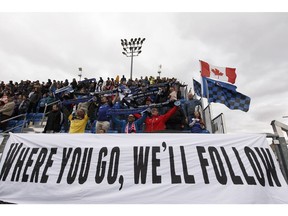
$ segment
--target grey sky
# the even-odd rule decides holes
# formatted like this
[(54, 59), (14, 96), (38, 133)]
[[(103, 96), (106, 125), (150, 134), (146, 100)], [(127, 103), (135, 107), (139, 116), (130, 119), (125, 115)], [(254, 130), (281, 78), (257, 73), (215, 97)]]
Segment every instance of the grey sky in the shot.
[(122, 48), (119, 40), (123, 38), (146, 37), (142, 49), (142, 53), (134, 59), (133, 78), (144, 76), (157, 76), (158, 65), (162, 64), (162, 72), (161, 76), (176, 77), (181, 81), (191, 85), (193, 77), (200, 82), (200, 59), (217, 66), (235, 67), (237, 75), (236, 83), (238, 91), (251, 97), (250, 109), (247, 113), (237, 110), (229, 110), (225, 105), (212, 103), (212, 113), (214, 117), (220, 113), (224, 113), (228, 132), (273, 132), (270, 123), (274, 119), (287, 124), (288, 120), (281, 117), (288, 114), (287, 63), (288, 51), (288, 13), (159, 13), (42, 13), (0, 13), (0, 65), (1, 75), (0, 80), (7, 82), (11, 80), (18, 81), (27, 79), (45, 81), (49, 78), (59, 80), (78, 78), (78, 68), (83, 67), (83, 78), (116, 77), (117, 75), (129, 77), (130, 71), (130, 59), (121, 54)]

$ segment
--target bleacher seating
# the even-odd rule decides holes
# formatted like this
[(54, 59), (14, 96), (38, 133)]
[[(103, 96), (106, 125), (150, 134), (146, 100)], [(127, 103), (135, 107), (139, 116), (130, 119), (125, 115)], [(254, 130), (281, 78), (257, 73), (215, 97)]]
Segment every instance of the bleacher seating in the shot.
[(27, 124), (30, 125), (30, 123), (33, 123), (34, 113), (27, 113), (26, 116)]
[(35, 113), (33, 117), (33, 125), (40, 125), (41, 122), (44, 116), (44, 113)]
[(13, 120), (9, 120), (7, 123), (7, 130), (11, 129), (11, 128), (15, 127), (18, 121), (19, 120), (17, 120), (11, 119)]
[(27, 126), (26, 124), (26, 120), (18, 120), (15, 125), (13, 130), (11, 131), (14, 133), (22, 133), (22, 129)]
[[(122, 84), (120, 80), (114, 82), (106, 81), (105, 84), (109, 83), (109, 88), (105, 89), (99, 88), (100, 83), (96, 83), (95, 87), (91, 89), (90, 84), (94, 83), (97, 80), (93, 78), (86, 81), (77, 83), (75, 79), (69, 84), (68, 80), (65, 80), (65, 83), (57, 81), (57, 88), (54, 82), (46, 83), (42, 82), (42, 84), (37, 80), (36, 82), (28, 80), (19, 82), (17, 90), (21, 90), (21, 95), (25, 95), (27, 99), (35, 89), (36, 85), (42, 100), (43, 99), (49, 99), (51, 102), (54, 101), (59, 104), (61, 109), (66, 107), (68, 112), (70, 112), (69, 106), (77, 105), (79, 103), (86, 102), (91, 95), (95, 96), (95, 92), (100, 93), (97, 97), (102, 94), (97, 90), (113, 92), (119, 91)], [(37, 109), (37, 113), (26, 113), (25, 122), (18, 122), (17, 120), (9, 121), (8, 129), (17, 132), (22, 131), (23, 127), (18, 125), (24, 124), (24, 132), (36, 132), (43, 131), (47, 118), (46, 118), (47, 110), (51, 110), (51, 108), (54, 103), (47, 103), (49, 107), (45, 107), (45, 109), (40, 109), (46, 113), (39, 112), (39, 106)], [(137, 92), (139, 87), (145, 85), (147, 91), (155, 91), (155, 88), (174, 86), (178, 86), (178, 90), (180, 90), (181, 94), (186, 91), (180, 89), (181, 83), (174, 78), (168, 78), (168, 77), (160, 79), (150, 76), (149, 81), (148, 80), (148, 76), (144, 79), (140, 79), (130, 84), (133, 86), (127, 85), (131, 91)], [(85, 132), (88, 133), (96, 133), (96, 121), (90, 122), (89, 120)], [(113, 122), (110, 122), (110, 127), (107, 133), (118, 133), (120, 129), (113, 126)], [(27, 106), (27, 109), (20, 110), (22, 114), (25, 111), (35, 111), (35, 109), (30, 109), (28, 99), (28, 105), (24, 103), (22, 108)], [(180, 99), (182, 107), (185, 102), (184, 96), (185, 95), (181, 95)], [(63, 125), (61, 129), (61, 133), (67, 132), (67, 122), (66, 123), (65, 131)], [(66, 94), (70, 94), (68, 98), (64, 98)], [(152, 95), (152, 103), (156, 96)], [(97, 102), (98, 104), (99, 101), (93, 99), (93, 103)], [(91, 109), (94, 114), (97, 109)], [(73, 99), (69, 99), (70, 95), (74, 97)], [(17, 98), (15, 93), (15, 103)], [(15, 92), (11, 92), (13, 96)], [(17, 123), (17, 126), (14, 130), (14, 128)], [(38, 105), (41, 104), (39, 100)], [(92, 98), (89, 99), (90, 102)], [(68, 121), (66, 118), (65, 121)]]
[(18, 120), (12, 119), (7, 122), (7, 126), (5, 131), (0, 131), (1, 133), (4, 132), (20, 133), (22, 133), (22, 129), (27, 126), (26, 123), (28, 121), (24, 120)]

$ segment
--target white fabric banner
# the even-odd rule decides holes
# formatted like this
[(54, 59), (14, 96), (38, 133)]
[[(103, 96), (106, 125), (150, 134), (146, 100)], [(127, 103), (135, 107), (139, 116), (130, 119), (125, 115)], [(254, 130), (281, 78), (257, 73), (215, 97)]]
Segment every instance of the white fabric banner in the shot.
[(282, 175), (275, 157), (266, 140), (266, 136), (261, 134), (243, 134), (237, 135), (225, 134), (96, 134), (10, 134), (0, 162), (0, 200), (15, 203), (101, 203), (109, 204), (122, 203), (138, 204), (147, 203), (155, 204), (168, 203), (206, 203), (210, 204), (267, 203), (288, 203), (288, 187)]

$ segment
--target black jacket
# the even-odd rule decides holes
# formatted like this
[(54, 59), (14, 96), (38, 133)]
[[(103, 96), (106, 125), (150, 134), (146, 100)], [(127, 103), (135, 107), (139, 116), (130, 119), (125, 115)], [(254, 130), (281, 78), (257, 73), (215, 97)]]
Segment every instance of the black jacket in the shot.
[(48, 115), (48, 117), (46, 125), (43, 132), (44, 133), (48, 132), (46, 131), (60, 132), (62, 123), (63, 121), (63, 115), (61, 111), (58, 111), (54, 112), (50, 112)]

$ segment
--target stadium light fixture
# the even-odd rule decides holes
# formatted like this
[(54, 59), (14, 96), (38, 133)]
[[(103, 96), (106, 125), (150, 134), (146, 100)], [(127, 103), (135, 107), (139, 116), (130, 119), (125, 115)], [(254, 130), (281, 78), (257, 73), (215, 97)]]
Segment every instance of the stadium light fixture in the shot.
[(121, 45), (123, 48), (124, 52), (121, 53), (126, 56), (131, 58), (131, 63), (130, 78), (132, 81), (133, 67), (133, 58), (139, 55), (142, 51), (141, 49), (142, 47), (143, 42), (147, 39), (144, 38), (131, 38), (129, 42), (128, 43), (127, 39), (121, 39)]
[(79, 69), (79, 75), (78, 73), (79, 79), (79, 81), (81, 81), (82, 73), (82, 68), (81, 67), (77, 68)]
[(160, 78), (161, 71), (162, 65), (159, 65), (158, 71), (159, 77)]

